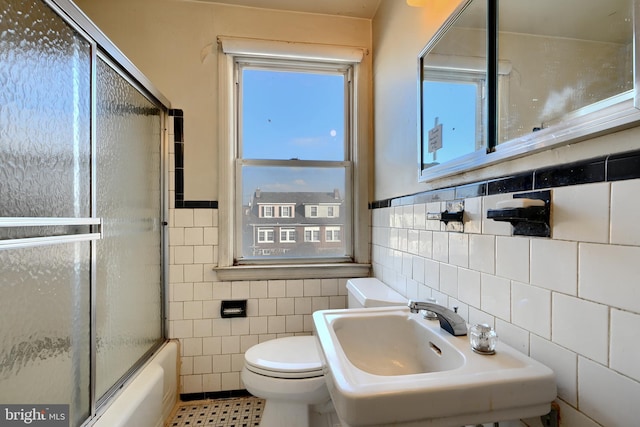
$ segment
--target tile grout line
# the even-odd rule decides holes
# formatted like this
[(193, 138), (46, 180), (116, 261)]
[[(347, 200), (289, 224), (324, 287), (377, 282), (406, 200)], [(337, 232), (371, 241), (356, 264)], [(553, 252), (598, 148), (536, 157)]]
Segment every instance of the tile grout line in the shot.
[(209, 427), (254, 427), (258, 426), (263, 412), (265, 403), (263, 399), (252, 397), (244, 397), (240, 398), (216, 399), (203, 400), (199, 401), (179, 402), (174, 409), (171, 416), (165, 425), (167, 427), (190, 427), (194, 426)]

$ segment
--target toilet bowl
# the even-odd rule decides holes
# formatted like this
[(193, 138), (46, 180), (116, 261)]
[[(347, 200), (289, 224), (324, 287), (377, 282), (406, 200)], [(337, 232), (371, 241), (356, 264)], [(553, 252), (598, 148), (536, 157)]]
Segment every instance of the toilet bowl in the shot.
[[(335, 414), (323, 373), (316, 336), (294, 336), (271, 340), (255, 345), (245, 352), (245, 363), (240, 375), (245, 387), (252, 395), (266, 399), (264, 412), (261, 418), (260, 427), (314, 427), (340, 424)], [(405, 305), (408, 300), (375, 278), (358, 278), (347, 281), (348, 301), (348, 308), (355, 308)]]

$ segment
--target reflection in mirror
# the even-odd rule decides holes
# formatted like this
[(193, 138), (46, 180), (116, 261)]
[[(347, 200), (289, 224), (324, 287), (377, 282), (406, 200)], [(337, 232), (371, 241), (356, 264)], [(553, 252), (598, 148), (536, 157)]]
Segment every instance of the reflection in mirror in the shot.
[(486, 1), (473, 1), (452, 18), (453, 23), (442, 34), (442, 38), (435, 37), (436, 41), (425, 48), (428, 53), (421, 62), (422, 121), (422, 170), (486, 147), (484, 124), (486, 117), (486, 103), (483, 95), (486, 91)]
[(500, 59), (509, 61), (513, 67), (512, 73), (499, 83), (499, 144), (558, 123), (570, 115), (583, 114), (596, 108), (599, 103), (626, 92), (630, 98), (633, 87), (633, 0), (570, 0), (559, 2), (555, 0), (510, 0), (499, 2), (499, 29), (498, 50)]
[(640, 121), (640, 115), (635, 54), (634, 10), (637, 0), (507, 0), (465, 0), (419, 54), (419, 136), (419, 176), (421, 181), (457, 173), (536, 151), (584, 139), (590, 135), (613, 131)]

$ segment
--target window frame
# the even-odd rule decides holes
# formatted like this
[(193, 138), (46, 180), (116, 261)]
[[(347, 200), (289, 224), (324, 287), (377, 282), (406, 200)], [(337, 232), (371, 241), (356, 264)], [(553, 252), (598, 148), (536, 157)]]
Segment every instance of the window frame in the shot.
[[(281, 227), (279, 231), (279, 235), (280, 237), (279, 242), (282, 243), (295, 243), (297, 238), (297, 235), (295, 227)], [(283, 233), (285, 233), (286, 239), (282, 239)]]
[[(263, 226), (265, 227), (257, 227), (257, 242), (260, 243), (275, 243), (275, 231), (273, 227), (267, 226)], [(268, 238), (269, 234), (271, 234), (271, 239)]]
[[(320, 226), (316, 225), (309, 225), (304, 227), (304, 242), (312, 242), (316, 243), (321, 242), (320, 232), (321, 228)], [(309, 237), (307, 237), (307, 233), (309, 233)]]
[(341, 227), (337, 226), (331, 226), (327, 225), (325, 228), (325, 241), (329, 243), (334, 243), (342, 241), (341, 236), (342, 232)]
[[(354, 221), (351, 214), (353, 202), (351, 196), (353, 184), (352, 173), (351, 146), (353, 145), (351, 128), (353, 109), (351, 108), (353, 95), (352, 83), (353, 69), (352, 64), (342, 64), (311, 61), (292, 61), (288, 59), (254, 58), (240, 56), (235, 58), (234, 65), (235, 84), (236, 88), (234, 101), (235, 113), (235, 125), (237, 129), (235, 145), (236, 159), (235, 183), (236, 203), (242, 203), (243, 192), (253, 189), (243, 187), (243, 167), (306, 168), (335, 168), (344, 172), (344, 194), (342, 203), (345, 207), (344, 226), (346, 237), (344, 241), (345, 256), (328, 256), (319, 255), (315, 257), (299, 258), (295, 255), (291, 256), (295, 251), (277, 256), (251, 256), (242, 246), (245, 239), (243, 232), (244, 209), (236, 207), (234, 257), (234, 264), (239, 265), (271, 264), (276, 265), (302, 262), (306, 263), (347, 262), (353, 261), (353, 251), (351, 227)], [(248, 158), (243, 155), (243, 103), (244, 92), (243, 75), (244, 70), (257, 71), (268, 71), (303, 73), (315, 75), (330, 75), (341, 76), (343, 83), (344, 130), (345, 138), (343, 142), (342, 159), (338, 160), (264, 159)], [(310, 219), (325, 218), (323, 203), (310, 204)], [(277, 204), (267, 204), (260, 206), (265, 209), (263, 218), (276, 218), (279, 213)], [(303, 240), (306, 242), (321, 243), (322, 239), (319, 235), (317, 239)], [(270, 208), (269, 212), (272, 216), (267, 216), (267, 208)]]
[(292, 214), (294, 210), (292, 206), (290, 205), (283, 205), (279, 207), (279, 214), (281, 218), (291, 218), (295, 217)]
[(275, 216), (275, 210), (273, 205), (260, 205), (259, 212), (260, 210), (260, 218), (274, 218)]
[[(220, 151), (219, 162), (219, 174), (226, 179), (219, 181), (219, 239), (218, 264), (213, 267), (219, 280), (238, 280), (316, 278), (362, 277), (370, 274), (369, 234), (370, 218), (368, 193), (370, 188), (368, 182), (370, 158), (371, 89), (369, 83), (371, 72), (371, 59), (367, 48), (265, 40), (220, 36), (218, 40), (219, 102), (218, 106)], [(352, 142), (346, 154), (351, 164), (351, 174), (350, 188), (353, 207), (351, 211), (352, 255), (350, 259), (327, 259), (323, 262), (313, 263), (308, 260), (297, 262), (290, 260), (283, 264), (237, 265), (234, 261), (235, 239), (233, 226), (240, 207), (235, 205), (237, 197), (236, 186), (239, 168), (235, 143), (238, 131), (235, 114), (235, 63), (239, 58), (265, 61), (286, 59), (291, 61), (310, 62), (317, 64), (348, 64), (354, 70), (351, 76), (352, 96), (349, 106), (352, 120), (349, 129), (349, 136)]]

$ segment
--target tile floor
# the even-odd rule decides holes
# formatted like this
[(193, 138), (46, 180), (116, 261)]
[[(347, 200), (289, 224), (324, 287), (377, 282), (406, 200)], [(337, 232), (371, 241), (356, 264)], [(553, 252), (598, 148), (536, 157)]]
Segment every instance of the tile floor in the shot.
[(170, 420), (166, 423), (166, 427), (255, 427), (259, 426), (260, 420), (265, 404), (264, 400), (254, 397), (207, 400), (186, 402), (179, 403)]

